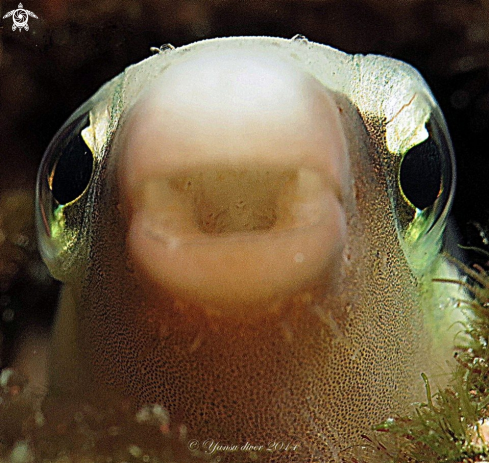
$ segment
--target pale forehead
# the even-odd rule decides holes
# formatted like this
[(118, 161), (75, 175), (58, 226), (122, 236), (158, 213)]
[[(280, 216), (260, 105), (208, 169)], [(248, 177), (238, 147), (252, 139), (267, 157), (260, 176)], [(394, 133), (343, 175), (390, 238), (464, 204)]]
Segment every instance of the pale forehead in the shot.
[[(294, 168), (306, 164), (331, 172), (341, 185), (341, 165), (346, 155), (346, 143), (339, 118), (339, 111), (327, 88), (300, 67), (288, 56), (270, 55), (267, 50), (233, 49), (210, 49), (198, 54), (189, 54), (163, 72), (145, 91), (130, 111), (121, 132), (123, 151), (138, 151), (141, 146), (147, 147), (149, 152), (157, 153), (164, 139), (166, 148), (164, 159), (151, 158), (146, 162), (157, 163), (160, 170), (165, 163), (168, 171), (192, 169), (194, 165), (248, 166), (279, 163), (283, 168)], [(328, 163), (320, 161), (315, 153), (321, 146)], [(146, 164), (145, 169), (157, 170)], [(331, 150), (335, 156), (326, 156)]]
[(155, 80), (144, 93), (145, 105), (159, 105), (163, 104), (167, 107), (173, 107), (172, 113), (183, 113), (201, 111), (201, 118), (207, 114), (220, 113), (223, 118), (230, 114), (253, 115), (265, 112), (275, 115), (284, 114), (283, 107), (289, 104), (300, 106), (302, 101), (307, 104), (308, 95), (304, 87), (312, 78), (301, 70), (291, 59), (269, 54), (263, 50), (238, 49), (234, 50), (205, 49), (199, 54), (186, 55), (186, 59), (176, 61)]
[[(403, 154), (428, 136), (424, 127), (437, 105), (426, 84), (417, 71), (408, 64), (389, 58), (373, 55), (350, 55), (317, 43), (301, 40), (291, 40), (262, 37), (237, 38), (208, 40), (160, 53), (126, 69), (123, 73), (105, 86), (93, 97), (90, 118), (94, 133), (87, 137), (89, 145), (102, 147), (105, 143), (109, 133), (124, 121), (126, 115), (156, 80), (165, 79), (169, 84), (171, 76), (180, 76), (171, 84), (174, 91), (189, 92), (184, 83), (183, 69), (189, 75), (198, 71), (202, 73), (202, 78), (210, 82), (216, 75), (212, 67), (228, 72), (228, 79), (237, 75), (238, 60), (230, 58), (237, 55), (254, 56), (256, 74), (248, 72), (242, 88), (255, 92), (266, 92), (268, 85), (250, 85), (258, 79), (259, 63), (264, 61), (290, 63), (312, 77), (330, 91), (350, 101), (357, 109), (369, 131), (381, 134), (387, 149), (393, 156)], [(211, 61), (213, 66), (204, 66), (210, 70), (203, 74), (197, 64)], [(269, 82), (277, 78), (277, 74), (268, 74)], [(193, 99), (193, 104), (199, 104), (200, 96)], [(97, 153), (102, 156), (103, 150), (97, 149)], [(220, 83), (226, 86), (226, 78)]]

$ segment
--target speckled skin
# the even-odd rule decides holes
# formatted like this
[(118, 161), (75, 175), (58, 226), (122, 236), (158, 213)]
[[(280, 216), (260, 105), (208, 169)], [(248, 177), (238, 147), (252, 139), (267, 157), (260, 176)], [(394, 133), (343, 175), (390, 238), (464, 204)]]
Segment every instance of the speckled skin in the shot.
[[(428, 355), (433, 337), (423, 312), (421, 275), (414, 274), (400, 245), (389, 194), (385, 165), (381, 160), (387, 153), (380, 134), (368, 129), (357, 108), (345, 96), (334, 94), (347, 139), (352, 182), (344, 205), (347, 217), (348, 233), (341, 269), (334, 284), (317, 283), (290, 298), (268, 313), (244, 321), (225, 316), (215, 317), (168, 294), (155, 303), (148, 283), (135, 270), (126, 249), (126, 218), (121, 214), (117, 156), (114, 152), (100, 171), (97, 184), (103, 186), (94, 190), (89, 243), (89, 258), (78, 280), (67, 285), (53, 341), (51, 373), (53, 391), (90, 392), (106, 401), (128, 396), (136, 405), (157, 402), (168, 408), (173, 424), (186, 423), (190, 438), (202, 442), (208, 439), (231, 445), (253, 444), (267, 446), (274, 442), (298, 444), (296, 451), (258, 452), (259, 461), (340, 461), (350, 456), (349, 446), (363, 443), (361, 436), (373, 425), (406, 408), (413, 401), (422, 398), (421, 372), (429, 372), (432, 365)], [(240, 461), (249, 454), (241, 452), (223, 452), (225, 461)]]
[[(359, 442), (361, 433), (419, 397), (419, 374), (425, 366), (421, 354), (427, 346), (421, 335), (423, 326), (417, 283), (399, 247), (393, 222), (381, 177), (375, 173), (375, 166), (366, 162), (366, 150), (375, 150), (369, 143), (365, 148), (356, 140), (368, 140), (352, 108), (344, 108), (345, 124), (364, 135), (351, 138), (352, 168), (357, 179), (350, 203), (349, 226), (350, 260), (345, 260), (340, 292), (322, 288), (317, 296), (298, 295), (278, 313), (245, 324), (229, 319), (210, 322), (196, 309), (177, 310), (170, 296), (166, 307), (155, 307), (145, 299), (144, 288), (130, 269), (124, 247), (123, 220), (117, 209), (117, 198), (102, 191), (93, 215), (95, 232), (91, 252), (93, 256), (77, 304), (80, 348), (88, 370), (100, 383), (115, 387), (125, 395), (136, 398), (139, 404), (158, 402), (168, 407), (173, 421), (187, 423), (190, 436), (199, 440), (214, 439), (231, 444), (252, 443), (264, 445), (274, 441), (300, 443), (296, 461), (304, 461), (311, 455), (312, 461), (323, 461), (353, 442)], [(113, 182), (114, 170), (108, 169), (106, 182)], [(294, 461), (291, 452), (285, 452), (284, 461)], [(316, 300), (321, 314), (311, 308)]]

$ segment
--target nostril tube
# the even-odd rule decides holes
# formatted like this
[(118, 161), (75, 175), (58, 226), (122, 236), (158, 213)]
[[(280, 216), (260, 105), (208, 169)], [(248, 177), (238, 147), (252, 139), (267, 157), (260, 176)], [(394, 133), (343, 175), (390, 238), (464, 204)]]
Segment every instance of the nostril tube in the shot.
[[(124, 207), (128, 220), (127, 251), (142, 279), (149, 279), (152, 288), (214, 314), (245, 319), (270, 310), (274, 303), (300, 292), (326, 283), (339, 273), (346, 236), (346, 217), (342, 202), (348, 179), (346, 146), (337, 108), (333, 99), (319, 83), (287, 62), (244, 54), (240, 56), (208, 57), (201, 62), (182, 63), (165, 71), (155, 85), (134, 107), (119, 144), (123, 152), (119, 175)], [(252, 100), (241, 101), (247, 93)]]

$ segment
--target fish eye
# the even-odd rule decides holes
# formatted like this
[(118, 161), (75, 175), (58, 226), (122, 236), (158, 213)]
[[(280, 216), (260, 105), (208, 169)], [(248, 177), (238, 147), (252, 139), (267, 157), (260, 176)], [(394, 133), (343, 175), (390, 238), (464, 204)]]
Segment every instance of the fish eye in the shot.
[(400, 166), (399, 175), (399, 185), (405, 200), (413, 207), (420, 210), (423, 210), (433, 205), (441, 193), (442, 185), (442, 155), (439, 147), (435, 142), (430, 134), (429, 138), (409, 150), (404, 156)]
[(400, 154), (397, 166), (397, 188), (394, 193), (394, 201), (399, 230), (407, 256), (413, 268), (426, 269), (437, 254), (434, 250), (442, 248), (443, 233), (453, 198), (455, 183), (455, 162), (450, 139), (443, 117), (437, 108), (433, 108), (429, 119), (418, 131), (421, 141)]
[(451, 198), (453, 194), (454, 178), (454, 158), (448, 133), (441, 115), (434, 113), (425, 126), (426, 132), (428, 136), (425, 140), (410, 148), (402, 157), (398, 172), (398, 184), (401, 195), (406, 205), (417, 213), (423, 212), (425, 218), (429, 210), (435, 220), (451, 202)]
[(94, 160), (93, 155), (91, 151), (83, 139), (81, 131), (89, 125), (89, 119), (88, 114), (84, 114), (66, 127), (57, 137), (53, 144), (48, 150), (48, 155), (51, 154), (56, 159), (51, 170), (48, 175), (48, 184), (54, 198), (60, 205), (65, 205), (78, 199), (85, 191), (90, 183), (92, 177)]
[(79, 244), (79, 230), (82, 225), (87, 199), (86, 193), (94, 175), (96, 166), (96, 158), (90, 147), (90, 141), (85, 142), (86, 135), (85, 128), (91, 128), (90, 113), (92, 106), (87, 105), (87, 109), (68, 121), (55, 136), (46, 151), (38, 173), (36, 193), (36, 218), (38, 233), (39, 249), (54, 276), (63, 281), (72, 274), (67, 263), (72, 257), (82, 252), (84, 248)]

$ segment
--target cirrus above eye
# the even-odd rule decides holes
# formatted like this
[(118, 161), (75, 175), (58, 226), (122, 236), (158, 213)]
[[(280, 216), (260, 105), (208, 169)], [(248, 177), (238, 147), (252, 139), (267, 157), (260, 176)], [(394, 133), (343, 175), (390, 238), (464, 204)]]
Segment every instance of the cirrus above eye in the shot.
[(442, 161), (440, 155), (439, 148), (431, 137), (412, 148), (405, 154), (400, 166), (399, 179), (399, 185), (404, 196), (413, 207), (422, 210), (434, 204), (441, 192), (442, 176)]
[(49, 185), (53, 195), (57, 202), (62, 205), (66, 204), (75, 200), (83, 193), (90, 182), (93, 170), (93, 154), (83, 139), (81, 131), (89, 125), (87, 114), (68, 127), (65, 138), (61, 140), (58, 148), (59, 152), (59, 157), (53, 168), (49, 178)]

